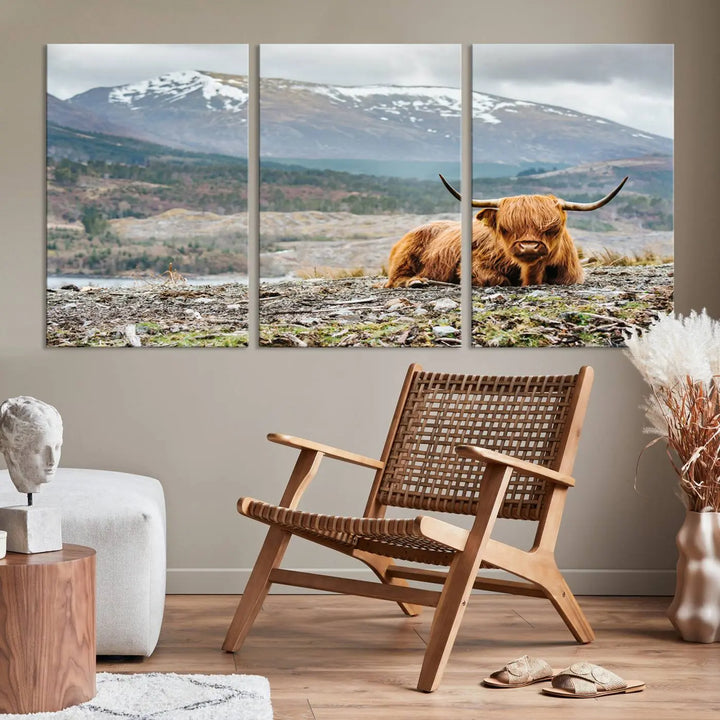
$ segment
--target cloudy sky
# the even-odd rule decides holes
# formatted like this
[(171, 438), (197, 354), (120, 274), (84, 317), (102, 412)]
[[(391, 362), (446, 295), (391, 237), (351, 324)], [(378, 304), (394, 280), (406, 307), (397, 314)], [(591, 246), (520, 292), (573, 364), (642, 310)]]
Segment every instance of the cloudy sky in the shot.
[[(673, 137), (673, 61), (671, 45), (519, 45), (478, 45), (474, 47), (474, 90), (481, 92), (556, 105), (603, 117), (646, 131)], [(460, 83), (460, 48), (456, 45), (349, 45), (261, 45), (261, 72), (263, 76), (349, 85), (364, 84), (439, 85), (458, 87)], [(144, 45), (48, 45), (48, 92), (64, 99), (89, 88), (134, 82), (171, 71), (194, 69), (241, 74), (247, 74), (247, 47), (243, 45), (171, 45), (150, 44)]]
[(262, 76), (294, 79), (321, 83), (351, 85), (375, 84), (460, 86), (461, 80), (461, 50), (459, 45), (448, 44), (424, 45), (416, 44), (374, 45), (370, 44), (316, 45), (272, 45), (260, 45), (260, 71)]
[(571, 108), (589, 114), (604, 117), (629, 126), (673, 138), (673, 45), (606, 44), (562, 45), (474, 45), (474, 89), (493, 94)]

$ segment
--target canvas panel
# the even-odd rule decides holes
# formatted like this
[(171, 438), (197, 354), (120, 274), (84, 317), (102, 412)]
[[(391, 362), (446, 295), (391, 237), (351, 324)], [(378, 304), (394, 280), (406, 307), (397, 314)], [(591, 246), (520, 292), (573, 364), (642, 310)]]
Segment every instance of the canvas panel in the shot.
[(247, 345), (247, 154), (248, 50), (246, 45), (69, 44), (47, 46), (47, 340), (49, 346), (138, 347), (149, 346), (240, 347)]
[[(551, 194), (570, 203), (591, 203), (604, 197), (628, 177), (618, 195), (601, 208), (590, 211), (572, 210), (554, 215), (560, 225), (547, 232), (552, 220), (541, 200), (507, 201), (498, 209), (474, 210), (483, 216), (473, 223), (473, 345), (478, 346), (616, 347), (624, 345), (626, 332), (634, 327), (647, 327), (658, 314), (673, 310), (673, 45), (551, 44), (546, 45), (474, 45), (473, 50), (473, 199), (480, 200)], [(557, 231), (566, 228), (570, 238), (560, 250)], [(486, 247), (495, 248), (494, 262)]]
[[(260, 49), (261, 165), (260, 310), (260, 344), (265, 346), (376, 347), (456, 346), (460, 345), (459, 204), (441, 187), (438, 172), (456, 180), (460, 176), (461, 57), (458, 45), (263, 45)], [(454, 225), (456, 232), (448, 247), (435, 254), (445, 266), (444, 277), (421, 283), (426, 274), (418, 258), (393, 287), (385, 287), (393, 278), (392, 248), (413, 229), (438, 221)]]

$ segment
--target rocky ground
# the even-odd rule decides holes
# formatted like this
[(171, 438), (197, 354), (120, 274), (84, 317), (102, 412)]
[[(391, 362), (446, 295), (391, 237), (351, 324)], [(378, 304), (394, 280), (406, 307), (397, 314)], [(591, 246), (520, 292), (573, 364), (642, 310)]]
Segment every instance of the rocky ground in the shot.
[(336, 280), (312, 279), (301, 282), (292, 281), (260, 285), (260, 344), (279, 346), (395, 347), (402, 346), (460, 346), (460, 288), (456, 285), (437, 285), (408, 289), (387, 289), (383, 287), (385, 279), (361, 277)]
[[(461, 344), (460, 287), (439, 284), (407, 289), (384, 289), (382, 277), (341, 278), (261, 283), (259, 311), (260, 346), (410, 347), (457, 346)], [(647, 327), (658, 314), (672, 309), (673, 268), (672, 264), (588, 268), (586, 282), (580, 286), (502, 287), (473, 289), (473, 344), (477, 346), (622, 346), (627, 329)], [(237, 284), (192, 287), (184, 284), (160, 283), (129, 289), (71, 288), (48, 292), (47, 319), (47, 344), (53, 346), (247, 346), (248, 287)]]
[(661, 313), (673, 310), (673, 264), (586, 268), (586, 279), (583, 285), (516, 288), (477, 288), (473, 290), (473, 346), (623, 346), (627, 330), (646, 327)]
[[(265, 285), (261, 288), (260, 313), (260, 344), (296, 346), (460, 346), (460, 293), (458, 287), (433, 285), (422, 288), (384, 290), (381, 279), (349, 278), (341, 280), (313, 280)], [(490, 347), (509, 346), (622, 346), (628, 329), (647, 327), (659, 313), (672, 310), (673, 266), (668, 264), (588, 268), (586, 282), (579, 286), (505, 287), (477, 288), (473, 290), (473, 345)]]
[(227, 347), (246, 346), (248, 342), (247, 318), (248, 310), (247, 286), (235, 283), (217, 286), (191, 286), (167, 283), (142, 284), (135, 288), (103, 288), (67, 286), (65, 290), (47, 290), (47, 346), (145, 347)]

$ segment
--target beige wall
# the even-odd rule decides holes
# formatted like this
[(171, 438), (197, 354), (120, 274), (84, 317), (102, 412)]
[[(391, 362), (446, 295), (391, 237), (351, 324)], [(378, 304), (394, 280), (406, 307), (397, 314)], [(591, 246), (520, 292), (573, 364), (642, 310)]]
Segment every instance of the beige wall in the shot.
[[(273, 0), (264, 3), (215, 0), (135, 0), (111, 3), (86, 0), (0, 0), (0, 398), (29, 393), (57, 405), (66, 421), (63, 465), (112, 469), (154, 475), (162, 481), (167, 497), (170, 587), (174, 591), (240, 591), (262, 538), (262, 529), (234, 514), (239, 494), (277, 500), (293, 459), (292, 451), (263, 441), (266, 431), (295, 433), (368, 454), (378, 453), (406, 365), (417, 360), (429, 369), (469, 372), (562, 373), (590, 363), (596, 370), (596, 383), (576, 469), (578, 486), (570, 495), (557, 558), (579, 592), (659, 592), (671, 590), (675, 533), (684, 511), (673, 495), (671, 472), (658, 447), (646, 453), (638, 479), (640, 493), (633, 489), (636, 459), (646, 440), (638, 407), (645, 388), (620, 351), (609, 349), (285, 350), (49, 350), (44, 348), (44, 44), (76, 42), (601, 42), (676, 43), (676, 307), (682, 311), (703, 306), (720, 316), (720, 243), (713, 216), (720, 189), (720, 88), (718, 84), (720, 3), (685, 0), (523, 1), (444, 0), (440, 3), (378, 0), (361, 2)], [(359, 509), (370, 482), (362, 470), (327, 463), (306, 503), (322, 511), (351, 513)], [(300, 543), (288, 553), (288, 566), (353, 568), (350, 561)], [(526, 538), (516, 526), (506, 523), (497, 530), (500, 538)]]

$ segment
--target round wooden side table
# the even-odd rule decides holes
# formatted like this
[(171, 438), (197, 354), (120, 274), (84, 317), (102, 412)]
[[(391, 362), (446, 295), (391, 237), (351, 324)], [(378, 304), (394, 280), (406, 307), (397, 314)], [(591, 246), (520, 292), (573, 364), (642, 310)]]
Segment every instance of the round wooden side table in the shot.
[(0, 562), (0, 713), (29, 713), (57, 711), (89, 700), (96, 695), (95, 560), (95, 550), (77, 545), (64, 545), (61, 551), (32, 554), (9, 553)]

